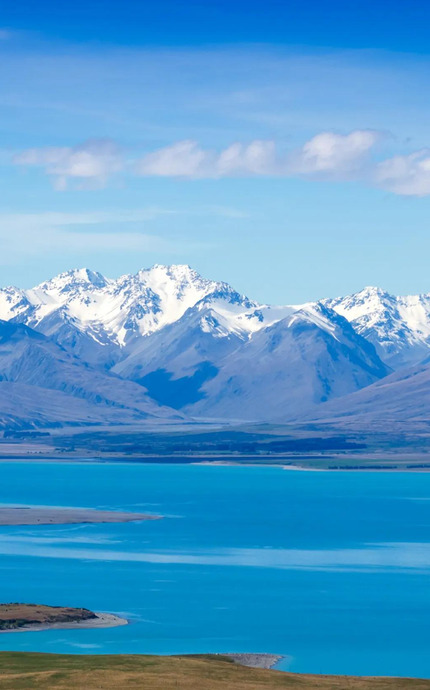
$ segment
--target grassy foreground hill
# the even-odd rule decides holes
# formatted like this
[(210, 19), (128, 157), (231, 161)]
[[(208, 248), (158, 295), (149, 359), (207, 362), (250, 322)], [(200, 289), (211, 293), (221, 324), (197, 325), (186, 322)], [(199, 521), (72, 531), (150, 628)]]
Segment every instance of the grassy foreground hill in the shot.
[(108, 689), (123, 690), (133, 689), (146, 690), (340, 690), (430, 690), (430, 680), (383, 678), (365, 678), (301, 675), (243, 667), (224, 657), (203, 656), (171, 657), (124, 655), (68, 655), (4, 652), (0, 654), (0, 687), (4, 690), (83, 690)]

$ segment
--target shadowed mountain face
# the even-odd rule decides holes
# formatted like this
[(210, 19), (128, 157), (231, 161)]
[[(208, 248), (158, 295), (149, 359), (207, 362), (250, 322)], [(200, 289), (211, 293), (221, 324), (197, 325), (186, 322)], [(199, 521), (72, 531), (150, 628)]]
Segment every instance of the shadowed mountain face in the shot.
[[(0, 401), (0, 411), (5, 419), (22, 419), (31, 425), (33, 416), (54, 423), (131, 423), (144, 418), (174, 418), (178, 411), (193, 419), (262, 421), (298, 419), (318, 407), (324, 415), (335, 399), (348, 401), (362, 389), (373, 391), (379, 380), (430, 355), (430, 295), (397, 298), (375, 287), (350, 296), (304, 305), (273, 307), (256, 303), (224, 283), (205, 279), (188, 266), (157, 266), (112, 280), (88, 269), (72, 270), (29, 290), (0, 288), (0, 386), (6, 391)], [(52, 391), (44, 396), (47, 415), (32, 402), (43, 397), (39, 390)], [(378, 404), (377, 399), (360, 393), (368, 408)], [(426, 400), (424, 389), (413, 394)], [(24, 400), (34, 388), (33, 400)], [(399, 395), (406, 405), (409, 395)]]
[(179, 409), (192, 405), (207, 396), (202, 387), (206, 382), (216, 376), (222, 363), (249, 340), (249, 333), (238, 325), (232, 326), (230, 314), (225, 314), (226, 306), (231, 303), (220, 303), (219, 298), (206, 298), (185, 313), (181, 319), (149, 337), (143, 339), (130, 348), (130, 354), (112, 369), (120, 376), (132, 379), (146, 387), (150, 396), (155, 400)]
[(430, 358), (420, 364), (395, 372), (383, 379), (365, 388), (343, 398), (320, 406), (307, 414), (308, 419), (323, 421), (329, 421), (358, 424), (362, 427), (369, 423), (381, 422), (388, 425), (392, 422), (417, 421), (428, 420), (430, 415)]
[(318, 305), (297, 311), (292, 315), (259, 332), (231, 356), (222, 362), (218, 375), (203, 385), (204, 397), (193, 406), (193, 413), (205, 416), (255, 421), (286, 420), (301, 413), (313, 405), (343, 396), (378, 380), (389, 372), (388, 368), (380, 361), (372, 345), (356, 334), (346, 320), (323, 307)]
[(130, 423), (150, 418), (168, 418), (172, 413), (154, 403), (147, 395), (143, 387), (98, 370), (82, 362), (50, 339), (24, 325), (0, 321), (0, 426), (42, 426), (70, 424)]
[(172, 379), (173, 374), (163, 369), (159, 369), (148, 374), (137, 381), (146, 387), (149, 395), (160, 404), (166, 405), (176, 409), (181, 409), (187, 406), (195, 403), (206, 397), (206, 393), (202, 389), (203, 384), (217, 375), (218, 369), (209, 362), (205, 361), (197, 366), (192, 375), (174, 379)]

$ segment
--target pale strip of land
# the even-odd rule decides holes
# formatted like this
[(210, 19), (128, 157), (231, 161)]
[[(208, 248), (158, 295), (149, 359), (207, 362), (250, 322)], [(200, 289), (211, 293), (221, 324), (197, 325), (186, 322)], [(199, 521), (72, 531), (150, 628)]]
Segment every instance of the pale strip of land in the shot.
[(42, 689), (47, 690), (74, 690), (78, 688), (112, 690), (217, 690), (430, 690), (430, 680), (398, 678), (375, 678), (336, 676), (323, 676), (299, 674), (241, 666), (224, 656), (180, 656), (112, 655), (63, 655), (2, 652), (0, 656), (0, 687), (4, 690)]
[(159, 519), (162, 516), (157, 516), (139, 513), (97, 510), (93, 509), (62, 507), (26, 506), (0, 506), (0, 526), (23, 525), (52, 525), (71, 524), (94, 523), (119, 523)]
[(275, 655), (266, 653), (230, 653), (222, 655), (227, 657), (238, 664), (252, 668), (270, 669), (276, 666), (280, 662), (283, 657), (279, 655)]

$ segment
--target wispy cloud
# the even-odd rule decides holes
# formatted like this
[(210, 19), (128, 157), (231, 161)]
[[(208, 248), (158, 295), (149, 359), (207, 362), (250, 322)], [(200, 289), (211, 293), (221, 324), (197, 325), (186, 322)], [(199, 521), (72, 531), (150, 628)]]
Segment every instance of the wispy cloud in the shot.
[(329, 132), (322, 132), (314, 137), (297, 150), (284, 154), (279, 153), (274, 140), (254, 140), (247, 144), (234, 143), (220, 152), (202, 149), (196, 141), (189, 140), (178, 142), (146, 155), (137, 163), (136, 170), (138, 174), (148, 176), (199, 178), (213, 178), (243, 176), (304, 176), (308, 175), (331, 176), (344, 176), (358, 171), (363, 160), (377, 142), (381, 135), (377, 132), (366, 130), (358, 130), (345, 135)]
[(379, 132), (368, 130), (357, 130), (345, 135), (337, 134), (333, 132), (322, 132), (305, 143), (303, 147), (290, 158), (287, 167), (290, 172), (305, 175), (348, 175), (359, 170), (365, 157), (373, 148), (382, 136)]
[(6, 213), (0, 214), (0, 238), (5, 262), (24, 255), (29, 256), (66, 251), (71, 253), (95, 251), (99, 253), (123, 252), (132, 251), (138, 252), (155, 251), (181, 253), (181, 244), (173, 240), (166, 239), (145, 231), (146, 222), (165, 215), (174, 215), (175, 211), (153, 208), (139, 210), (83, 213), (36, 213), (20, 214)]
[(300, 146), (288, 151), (273, 140), (253, 140), (247, 143), (235, 142), (224, 149), (204, 148), (196, 140), (183, 140), (141, 155), (129, 153), (126, 157), (118, 143), (108, 139), (89, 140), (74, 147), (58, 147), (30, 148), (15, 154), (12, 159), (13, 164), (26, 167), (37, 166), (53, 179), (55, 189), (65, 191), (73, 180), (79, 189), (94, 189), (104, 187), (111, 178), (122, 171), (140, 177), (199, 179), (266, 176), (292, 178), (297, 177), (318, 180), (355, 180), (387, 190), (397, 195), (424, 196), (430, 195), (430, 149), (426, 148), (406, 155), (395, 156), (381, 161), (371, 158), (377, 146), (384, 138), (384, 133), (373, 130), (362, 129), (343, 134), (330, 131), (320, 132)]
[(137, 163), (136, 170), (138, 174), (146, 176), (166, 176), (196, 178), (210, 178), (272, 174), (279, 172), (276, 161), (276, 150), (274, 141), (253, 141), (248, 144), (235, 143), (220, 152), (202, 149), (196, 141), (186, 140), (160, 149), (146, 155)]
[(33, 231), (43, 226), (48, 227), (61, 226), (88, 226), (99, 225), (109, 223), (115, 224), (134, 223), (141, 223), (152, 220), (161, 216), (172, 215), (176, 215), (178, 211), (154, 207), (129, 210), (115, 210), (87, 212), (46, 212), (24, 213), (0, 213), (0, 226), (14, 231), (24, 227), (31, 231)]
[(375, 180), (378, 185), (387, 190), (396, 194), (412, 196), (425, 196), (430, 195), (430, 149), (426, 148), (403, 156), (397, 156), (381, 162), (376, 168), (375, 175)]
[(254, 140), (248, 143), (236, 142), (219, 151), (203, 148), (195, 140), (183, 140), (145, 154), (141, 158), (125, 160), (119, 146), (111, 140), (90, 140), (74, 147), (59, 147), (31, 148), (14, 155), (13, 160), (14, 165), (41, 167), (47, 175), (53, 178), (56, 190), (65, 190), (71, 178), (88, 188), (88, 181), (96, 186), (104, 186), (110, 177), (128, 167), (137, 175), (150, 177), (209, 178), (263, 176), (305, 176), (309, 175), (342, 177), (358, 171), (363, 160), (380, 138), (379, 133), (368, 130), (358, 130), (345, 135), (329, 132), (322, 132), (305, 143), (301, 148), (282, 154), (273, 140)]
[(54, 185), (57, 190), (65, 190), (70, 179), (76, 179), (81, 186), (94, 186), (98, 188), (103, 187), (111, 176), (121, 170), (123, 166), (122, 154), (118, 145), (110, 139), (92, 139), (74, 147), (52, 147), (28, 149), (14, 156), (13, 160), (16, 165), (29, 166), (37, 166), (43, 168), (46, 173), (54, 179)]
[(181, 210), (160, 208), (156, 206), (131, 210), (114, 210), (87, 212), (46, 212), (24, 213), (0, 213), (0, 241), (3, 249), (0, 259), (0, 265), (6, 265), (25, 256), (29, 257), (67, 252), (72, 255), (88, 252), (97, 254), (161, 252), (179, 256), (210, 245), (204, 240), (184, 243), (182, 238), (173, 236), (163, 237), (153, 231), (153, 223), (164, 218), (181, 216), (243, 218), (248, 216), (233, 208), (215, 207), (197, 207), (184, 214)]

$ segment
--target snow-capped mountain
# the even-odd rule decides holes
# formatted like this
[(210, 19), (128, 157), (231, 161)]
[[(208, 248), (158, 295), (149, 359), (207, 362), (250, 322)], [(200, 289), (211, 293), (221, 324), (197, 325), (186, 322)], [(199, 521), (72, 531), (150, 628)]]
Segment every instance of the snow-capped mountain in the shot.
[(193, 407), (188, 406), (183, 409), (197, 416), (251, 421), (288, 420), (315, 405), (347, 394), (369, 385), (387, 375), (390, 370), (381, 362), (373, 346), (355, 332), (348, 321), (323, 305), (316, 304), (305, 307), (261, 330), (218, 363), (218, 372), (202, 385), (200, 400)]
[(217, 373), (221, 362), (248, 340), (251, 332), (259, 328), (261, 321), (260, 313), (256, 314), (252, 305), (251, 311), (244, 313), (242, 302), (237, 294), (231, 292), (230, 301), (213, 294), (206, 297), (191, 308), (177, 321), (150, 336), (137, 341), (129, 348), (130, 354), (112, 369), (115, 373), (143, 384), (155, 400), (179, 409), (188, 403), (196, 402), (201, 396), (200, 389), (203, 383)]
[(206, 297), (177, 321), (148, 338), (142, 339), (129, 356), (112, 369), (119, 375), (142, 383), (156, 401), (198, 416), (247, 420), (286, 418), (292, 413), (328, 399), (357, 390), (376, 381), (391, 371), (379, 359), (373, 346), (355, 332), (346, 319), (320, 304), (309, 305), (299, 310), (290, 309), (290, 315), (250, 334), (243, 326), (242, 314), (238, 311), (235, 323), (230, 313), (225, 314), (225, 305)]
[[(241, 313), (245, 330), (251, 331), (259, 327), (265, 319), (263, 313), (253, 314), (259, 305), (236, 293), (228, 284), (204, 279), (188, 266), (155, 266), (133, 275), (125, 275), (116, 280), (110, 280), (98, 273), (85, 269), (68, 271), (30, 290), (21, 290), (11, 287), (0, 289), (0, 319), (23, 323), (56, 339), (58, 343), (68, 348), (85, 361), (109, 367), (123, 356), (123, 350), (133, 342), (153, 333), (181, 318), (185, 311), (206, 297), (225, 303), (233, 314), (233, 320), (240, 320)], [(266, 313), (271, 314), (271, 308), (265, 307)]]
[[(26, 291), (12, 287), (0, 289), (0, 375), (0, 413), (19, 421), (20, 408), (28, 423), (33, 414), (39, 423), (65, 423), (69, 414), (74, 423), (125, 423), (148, 416), (173, 418), (178, 410), (189, 417), (246, 420), (296, 419), (316, 405), (345, 397), (370, 386), (400, 367), (413, 364), (430, 355), (430, 295), (395, 297), (378, 288), (369, 288), (350, 296), (301, 305), (271, 306), (256, 303), (226, 283), (205, 279), (189, 266), (154, 266), (114, 280), (88, 269), (71, 270)], [(17, 329), (11, 334), (4, 322)], [(24, 397), (34, 393), (27, 406)]]
[(159, 405), (149, 398), (143, 387), (94, 368), (68, 353), (55, 342), (45, 336), (22, 324), (0, 321), (0, 428), (6, 422), (15, 426), (54, 425), (59, 423), (78, 424), (113, 423), (117, 424), (134, 423), (150, 418), (173, 418), (176, 413)]
[(322, 301), (327, 305), (349, 320), (356, 331), (375, 345), (377, 351), (382, 360), (395, 369), (410, 365), (420, 361), (430, 353), (430, 294), (426, 294), (411, 296), (394, 296), (379, 288), (373, 287), (368, 287), (363, 290), (352, 295)]

